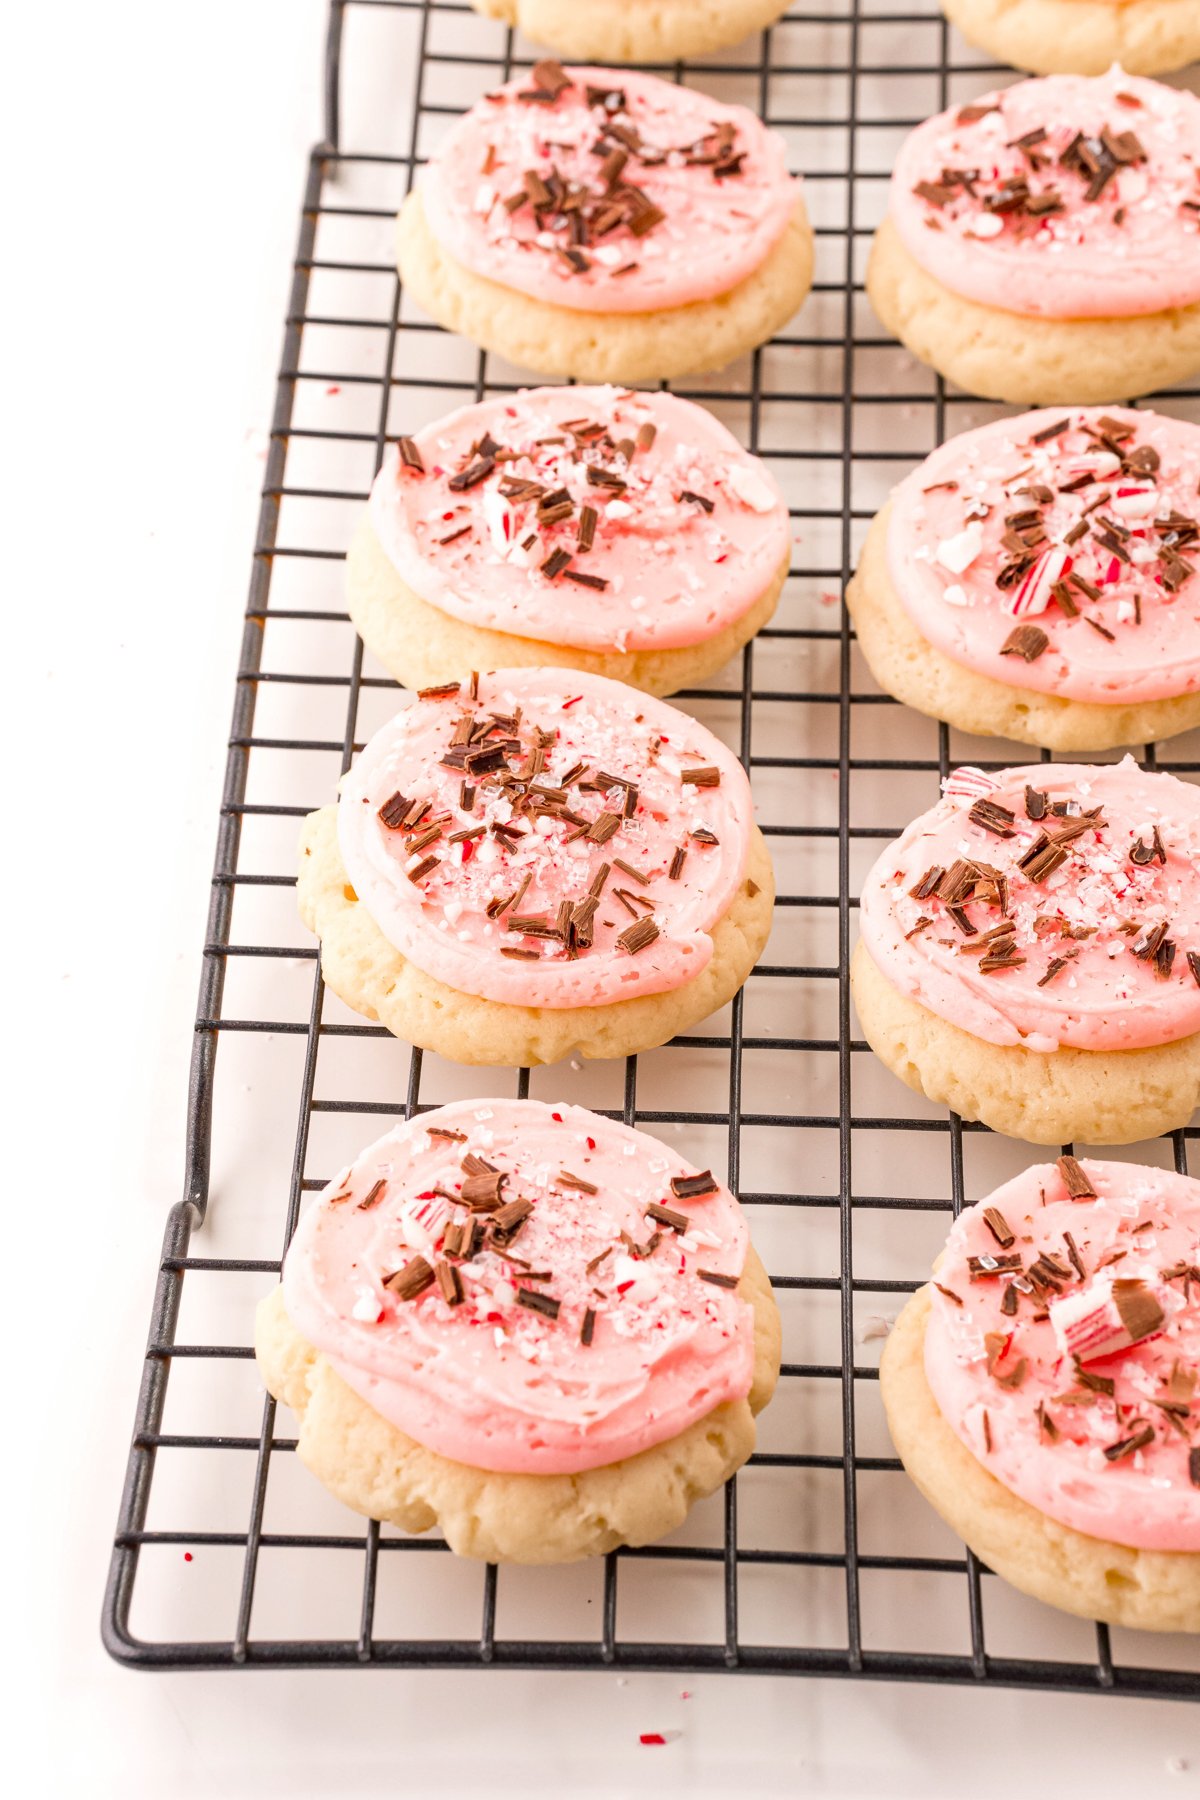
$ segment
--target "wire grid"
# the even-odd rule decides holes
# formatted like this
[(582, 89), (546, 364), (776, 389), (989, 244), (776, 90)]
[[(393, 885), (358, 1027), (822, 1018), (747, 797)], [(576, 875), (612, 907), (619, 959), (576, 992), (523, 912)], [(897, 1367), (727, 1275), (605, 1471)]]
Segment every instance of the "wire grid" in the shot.
[[(954, 1213), (1035, 1154), (909, 1096), (853, 1036), (847, 970), (857, 887), (880, 842), (935, 797), (939, 778), (964, 759), (996, 767), (1029, 758), (908, 714), (873, 688), (837, 600), (869, 518), (894, 480), (945, 436), (1001, 412), (948, 390), (881, 335), (862, 298), (861, 266), (896, 141), (926, 112), (985, 91), (997, 73), (957, 47), (932, 0), (895, 13), (870, 0), (814, 0), (739, 55), (663, 72), (751, 106), (791, 140), (817, 226), (818, 281), (796, 328), (719, 377), (684, 386), (770, 460), (791, 499), (801, 550), (776, 622), (711, 686), (680, 695), (745, 761), (781, 879), (773, 941), (742, 995), (698, 1033), (624, 1063), (514, 1072), (460, 1070), (398, 1044), (327, 995), (291, 897), (295, 829), (394, 706), (395, 686), (369, 663), (343, 612), (340, 564), (349, 530), (389, 441), (463, 402), (531, 379), (410, 315), (391, 261), (391, 217), (443, 122), (537, 53), (449, 0), (333, 0), (327, 51), (327, 134), (309, 161), (234, 709), (191, 1072), (184, 1198), (169, 1213), (102, 1627), (109, 1651), (132, 1665), (155, 1668), (356, 1665), (759, 1671), (934, 1680), (1163, 1696), (1200, 1695), (1197, 1659), (1184, 1640), (1112, 1632), (1055, 1614), (996, 1582), (923, 1505), (891, 1451), (878, 1402), (877, 1349), (891, 1307), (919, 1285)], [(787, 1361), (751, 1463), (665, 1543), (552, 1572), (459, 1563), (436, 1537), (410, 1538), (341, 1510), (303, 1469), (252, 1364), (252, 1304), (273, 1282), (305, 1197), (392, 1119), (468, 1094), (512, 1093), (578, 1101), (664, 1136), (686, 1128), (689, 1153), (721, 1165), (748, 1209), (782, 1306)], [(385, 147), (343, 146), (341, 87), (355, 109), (384, 118)], [(1123, 1153), (1186, 1168), (1196, 1129)], [(1195, 775), (1196, 733), (1156, 765)], [(1186, 414), (1198, 396), (1184, 389), (1158, 401)]]

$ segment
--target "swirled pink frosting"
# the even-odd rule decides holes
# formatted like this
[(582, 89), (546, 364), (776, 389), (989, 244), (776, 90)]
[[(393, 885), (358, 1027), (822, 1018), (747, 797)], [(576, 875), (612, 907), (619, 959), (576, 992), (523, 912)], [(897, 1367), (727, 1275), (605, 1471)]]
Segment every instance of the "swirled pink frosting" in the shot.
[[(726, 1401), (746, 1398), (754, 1371), (753, 1312), (731, 1288), (702, 1279), (699, 1270), (737, 1280), (745, 1261), (749, 1236), (738, 1203), (720, 1183), (703, 1196), (678, 1198), (669, 1183), (698, 1171), (652, 1138), (573, 1106), (496, 1100), (457, 1102), (400, 1125), (369, 1148), (328, 1187), (302, 1220), (283, 1264), (284, 1299), (292, 1323), (366, 1402), (410, 1437), (457, 1462), (488, 1470), (549, 1474), (571, 1473), (613, 1463), (666, 1441)], [(533, 1207), (513, 1235), (497, 1235), (483, 1211), (484, 1243), (468, 1260), (447, 1250), (446, 1228), (472, 1216), (460, 1196), (468, 1154), (503, 1172), (502, 1203), (527, 1199)], [(453, 1305), (435, 1281), (411, 1299), (384, 1284), (418, 1255), (456, 1270), (463, 1298)], [(646, 1214), (652, 1204), (684, 1217), (682, 1232)], [(527, 1309), (521, 1296), (546, 1296), (555, 1315)]]
[(1057, 75), (1024, 81), (926, 120), (904, 142), (894, 167), (888, 206), (908, 252), (945, 287), (970, 299), (1020, 315), (1060, 318), (1128, 317), (1200, 303), (1200, 98), (1117, 68), (1100, 77)]
[[(351, 884), (384, 936), (413, 964), (454, 989), (508, 1004), (553, 1008), (601, 1005), (670, 990), (698, 976), (712, 958), (711, 930), (730, 906), (745, 873), (754, 810), (746, 774), (730, 751), (697, 722), (671, 707), (606, 678), (558, 670), (508, 670), (480, 676), (474, 701), (467, 686), (438, 697), (419, 698), (376, 733), (343, 780), (338, 811), (338, 839)], [(578, 907), (599, 882), (599, 903), (586, 929), (553, 936), (564, 902)], [(390, 827), (379, 814), (395, 796), (429, 805), (409, 829)], [(469, 755), (499, 765), (475, 774), (451, 740), (463, 719), (476, 721)], [(643, 918), (653, 919), (658, 934), (636, 951), (620, 940)], [(614, 836), (602, 837), (601, 813), (620, 818)], [(531, 750), (545, 758), (540, 772), (528, 774)], [(697, 770), (709, 771), (707, 786), (686, 779)], [(465, 806), (464, 784), (476, 790)]]
[[(1119, 765), (1036, 764), (989, 776), (963, 768), (949, 778), (944, 798), (884, 850), (866, 879), (860, 909), (861, 941), (891, 984), (935, 1014), (988, 1042), (1049, 1053), (1062, 1046), (1098, 1051), (1136, 1049), (1173, 1042), (1200, 1031), (1200, 789), (1166, 774), (1146, 773), (1128, 756)], [(958, 864), (979, 865), (955, 914), (953, 873)], [(976, 822), (982, 808), (999, 808), (991, 817), (1009, 836)], [(1047, 810), (1041, 823), (1028, 816), (1041, 794)], [(1034, 863), (1051, 839), (1041, 878)], [(1065, 833), (1059, 858), (1051, 840)], [(1089, 813), (1095, 822), (1071, 837)]]
[[(1200, 536), (1196, 523), (1200, 485), (1200, 427), (1145, 411), (1086, 408), (1035, 412), (967, 432), (939, 448), (895, 490), (887, 538), (887, 565), (892, 586), (921, 635), (952, 660), (999, 682), (1077, 701), (1117, 704), (1179, 696), (1200, 687), (1200, 579), (1194, 572)], [(1026, 622), (1035, 627), (1031, 658), (1010, 647)]]
[[(1081, 1166), (1097, 1197), (1072, 1201), (1057, 1164), (1035, 1165), (962, 1214), (953, 1226), (934, 1286), (925, 1342), (926, 1375), (942, 1416), (985, 1468), (1017, 1496), (1068, 1528), (1130, 1547), (1172, 1551), (1200, 1551), (1200, 1405), (1194, 1392), (1200, 1353), (1200, 1182), (1164, 1170), (1118, 1162), (1084, 1161)], [(1112, 1280), (1141, 1284), (1162, 1313), (1161, 1330), (1123, 1348), (1078, 1362), (1065, 1349), (1058, 1314), (1108, 1313)], [(1017, 1267), (995, 1266), (1015, 1256)]]
[[(579, 68), (566, 71), (569, 83), (551, 103), (530, 76), (519, 77), (482, 98), (452, 127), (423, 173), (421, 190), (430, 227), (444, 250), (473, 272), (542, 301), (582, 312), (639, 313), (680, 306), (723, 294), (755, 272), (784, 234), (800, 185), (788, 174), (784, 142), (745, 109), (628, 69)], [(540, 206), (526, 199), (528, 173), (550, 188), (532, 187)], [(582, 233), (569, 221), (586, 213), (589, 223)]]
[[(555, 387), (529, 390), (462, 409), (406, 441), (407, 457), (390, 453), (371, 491), (371, 521), (387, 556), (408, 585), (438, 609), (474, 625), (601, 652), (667, 648), (698, 643), (727, 629), (761, 596), (790, 552), (788, 509), (767, 470), (707, 411), (667, 393), (637, 393), (610, 387)], [(580, 536), (589, 509), (594, 537), (587, 548)], [(476, 447), (487, 441), (497, 449), (480, 457)], [(560, 567), (552, 558), (559, 549), (570, 559)]]

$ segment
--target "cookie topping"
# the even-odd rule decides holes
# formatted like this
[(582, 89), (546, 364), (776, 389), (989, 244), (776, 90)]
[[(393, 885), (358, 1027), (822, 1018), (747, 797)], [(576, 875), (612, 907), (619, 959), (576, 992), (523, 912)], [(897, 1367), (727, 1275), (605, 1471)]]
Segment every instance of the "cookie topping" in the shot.
[(427, 166), (420, 186), (429, 227), (455, 261), (510, 288), (578, 310), (633, 312), (680, 305), (725, 292), (758, 268), (785, 230), (798, 188), (787, 173), (785, 145), (750, 112), (635, 71), (563, 69), (555, 63), (541, 81), (519, 78), (486, 96), (455, 123)]
[[(903, 483), (894, 497), (887, 539), (888, 576), (919, 633), (951, 660), (1008, 685), (1101, 704), (1169, 698), (1200, 688), (1200, 427), (1148, 413), (1081, 408), (1067, 416), (1054, 414), (1049, 437), (1040, 412), (982, 427), (943, 446)], [(928, 478), (952, 467), (957, 477), (953, 489)]]
[[(754, 1362), (752, 1313), (736, 1289), (748, 1246), (744, 1221), (732, 1196), (709, 1176), (697, 1176), (655, 1140), (573, 1107), (526, 1102), (468, 1101), (411, 1119), (364, 1153), (336, 1186), (353, 1199), (382, 1184), (382, 1201), (368, 1212), (322, 1199), (305, 1215), (284, 1264), (285, 1301), (294, 1325), (383, 1416), (423, 1444), (477, 1468), (562, 1474), (610, 1463), (671, 1437), (724, 1401), (745, 1397)], [(679, 1180), (710, 1183), (683, 1214), (662, 1199)], [(500, 1207), (481, 1211), (479, 1185), (485, 1175), (510, 1198)], [(646, 1218), (662, 1227), (646, 1237)]]
[[(414, 703), (374, 738), (343, 782), (338, 837), (353, 890), (385, 936), (414, 964), (461, 992), (518, 1004), (558, 1007), (602, 1004), (677, 987), (700, 973), (712, 953), (711, 929), (730, 906), (744, 875), (753, 811), (742, 766), (708, 732), (672, 708), (598, 677), (571, 675), (579, 691), (565, 695), (554, 671), (511, 671), (479, 678), (474, 703), (459, 688)], [(678, 860), (680, 839), (707, 829), (714, 841), (703, 853)], [(461, 776), (465, 768), (473, 781), (470, 811), (462, 805)]]
[[(1117, 766), (1047, 765), (1001, 772), (987, 796), (976, 796), (981, 771), (970, 771), (965, 795), (951, 776), (944, 800), (884, 851), (864, 886), (860, 916), (864, 944), (887, 979), (926, 1008), (988, 1042), (1046, 1052), (1065, 1044), (1080, 1048), (1137, 1048), (1176, 1041), (1200, 1030), (1200, 991), (1186, 952), (1200, 953), (1200, 792), (1173, 777), (1142, 773), (1130, 757)], [(1129, 853), (1139, 843), (1151, 849), (1149, 859)]]
[[(992, 97), (987, 112), (965, 120), (961, 112), (945, 112), (917, 127), (902, 147), (893, 175), (890, 214), (910, 254), (950, 291), (1013, 314), (1074, 319), (1135, 316), (1197, 303), (1200, 292), (1200, 100), (1190, 93), (1116, 72), (1091, 78), (1061, 75), (1019, 82)], [(1140, 103), (1136, 131), (1130, 129), (1120, 83), (1129, 81)]]
[[(1184, 1293), (1173, 1258), (1182, 1250), (1190, 1261), (1200, 1247), (1200, 1184), (1162, 1169), (1064, 1158), (1029, 1170), (956, 1220), (939, 1271), (926, 1338), (925, 1368), (941, 1413), (966, 1444), (1007, 1487), (1050, 1517), (1085, 1533), (1135, 1547), (1200, 1550), (1200, 1503), (1193, 1471), (1200, 1448), (1200, 1409), (1196, 1404), (1200, 1285)], [(994, 1239), (990, 1216), (998, 1212), (1013, 1226), (1016, 1248), (1003, 1259), (1013, 1273), (1004, 1288), (973, 1275)]]
[(420, 469), (399, 452), (387, 458), (371, 492), (370, 521), (377, 540), (404, 583), (424, 600), (471, 625), (608, 652), (679, 647), (725, 632), (778, 581), (789, 550), (788, 511), (770, 474), (710, 415), (676, 396), (603, 387), (535, 389), (468, 407), (418, 434)]

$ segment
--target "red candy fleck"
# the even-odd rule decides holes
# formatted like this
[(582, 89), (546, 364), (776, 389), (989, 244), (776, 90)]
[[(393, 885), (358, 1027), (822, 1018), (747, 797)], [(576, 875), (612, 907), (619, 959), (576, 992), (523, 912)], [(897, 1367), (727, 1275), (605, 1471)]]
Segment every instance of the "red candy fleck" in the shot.
[(663, 1734), (655, 1732), (640, 1734), (639, 1741), (642, 1745), (659, 1746), (665, 1745), (667, 1741)]
[(184, 1558), (185, 1562), (191, 1562), (193, 1559), (192, 1553), (188, 1551), (184, 1551)]

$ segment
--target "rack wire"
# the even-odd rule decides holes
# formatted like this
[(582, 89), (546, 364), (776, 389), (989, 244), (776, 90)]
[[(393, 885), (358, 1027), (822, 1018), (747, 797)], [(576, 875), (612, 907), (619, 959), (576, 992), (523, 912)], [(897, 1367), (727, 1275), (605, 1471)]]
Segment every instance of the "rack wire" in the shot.
[[(771, 462), (790, 498), (800, 549), (777, 619), (721, 678), (679, 698), (742, 755), (777, 866), (780, 890), (771, 944), (742, 995), (698, 1032), (626, 1063), (512, 1072), (455, 1069), (364, 1024), (323, 989), (317, 953), (294, 918), (294, 832), (394, 704), (395, 687), (367, 658), (343, 611), (340, 561), (385, 444), (459, 404), (532, 379), (436, 329), (407, 304), (393, 266), (391, 219), (438, 131), (482, 91), (532, 62), (535, 50), (451, 0), (332, 0), (326, 56), (326, 134), (309, 161), (236, 688), (192, 1058), (183, 1198), (169, 1212), (104, 1610), (103, 1639), (115, 1658), (139, 1668), (363, 1666), (768, 1672), (1197, 1698), (1200, 1660), (1188, 1641), (1112, 1631), (1051, 1612), (995, 1581), (924, 1506), (891, 1451), (878, 1399), (877, 1352), (893, 1309), (921, 1282), (953, 1214), (1034, 1154), (908, 1095), (854, 1036), (847, 972), (858, 883), (878, 844), (935, 797), (940, 777), (962, 760), (999, 768), (1030, 755), (920, 720), (874, 689), (838, 600), (868, 521), (894, 480), (945, 436), (1003, 412), (948, 389), (881, 335), (862, 296), (861, 265), (898, 138), (925, 114), (1012, 78), (964, 51), (929, 0), (810, 0), (742, 52), (660, 71), (754, 108), (789, 140), (817, 228), (817, 282), (793, 329), (719, 377), (682, 385)], [(496, 1091), (575, 1100), (668, 1138), (679, 1126), (741, 1194), (779, 1296), (786, 1335), (782, 1382), (749, 1465), (666, 1543), (553, 1572), (459, 1563), (436, 1537), (410, 1538), (341, 1510), (298, 1465), (286, 1420), (258, 1383), (251, 1349), (253, 1304), (272, 1284), (306, 1196), (399, 1114)], [(1119, 1153), (1187, 1167), (1199, 1130)], [(1145, 760), (1195, 777), (1200, 733)], [(1181, 388), (1155, 403), (1197, 417), (1200, 395)]]

